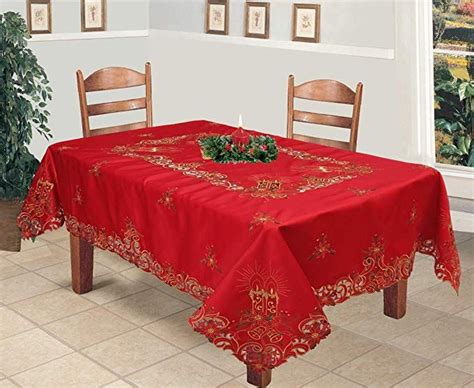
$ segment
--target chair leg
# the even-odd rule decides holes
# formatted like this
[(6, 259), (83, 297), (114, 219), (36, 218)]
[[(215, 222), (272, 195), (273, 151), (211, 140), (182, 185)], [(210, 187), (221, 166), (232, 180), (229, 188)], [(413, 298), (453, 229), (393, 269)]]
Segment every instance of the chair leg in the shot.
[(404, 317), (406, 313), (407, 305), (407, 280), (402, 280), (390, 287), (384, 289), (384, 314), (389, 317), (396, 319), (400, 319)]
[(73, 291), (78, 294), (83, 294), (92, 290), (93, 282), (93, 246), (86, 241), (70, 234), (71, 261), (72, 283)]
[(270, 384), (271, 380), (271, 373), (272, 373), (270, 369), (264, 371), (260, 370), (256, 370), (247, 365), (247, 382), (250, 384), (255, 386), (259, 388), (264, 388), (268, 386)]

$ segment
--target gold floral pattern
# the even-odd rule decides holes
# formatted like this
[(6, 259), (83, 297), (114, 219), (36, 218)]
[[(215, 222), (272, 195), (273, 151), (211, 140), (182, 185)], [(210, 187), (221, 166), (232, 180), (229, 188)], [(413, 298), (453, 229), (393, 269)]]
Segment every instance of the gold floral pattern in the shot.
[(256, 226), (261, 225), (267, 223), (272, 223), (276, 225), (280, 224), (280, 222), (274, 217), (264, 212), (257, 212), (254, 216), (249, 225), (249, 231), (252, 231)]
[(51, 212), (51, 201), (50, 194), (54, 187), (54, 185), (52, 182), (42, 178), (40, 178), (37, 183), (35, 188), (33, 188), (25, 205), (23, 210), (28, 213), (35, 217), (41, 217)]
[(215, 247), (211, 245), (206, 248), (206, 252), (205, 256), (201, 259), (201, 263), (205, 265), (207, 267), (212, 270), (216, 270), (219, 272), (221, 272), (219, 268), (218, 269), (217, 257), (214, 248)]
[(417, 216), (417, 210), (416, 203), (414, 200), (413, 203), (412, 209), (411, 209), (408, 223), (411, 225), (413, 225), (415, 223)]
[(172, 211), (175, 211), (176, 209), (173, 195), (177, 190), (177, 188), (176, 188), (165, 191), (158, 200), (157, 203), (163, 206)]
[(319, 259), (323, 259), (324, 258), (328, 255), (335, 255), (336, 251), (332, 248), (331, 244), (329, 243), (327, 235), (323, 233), (316, 241), (316, 244), (314, 249), (310, 257), (309, 256), (309, 260)]
[(373, 189), (369, 189), (353, 188), (349, 188), (349, 192), (350, 191), (357, 196), (361, 197), (367, 195), (367, 194), (376, 191)]
[(179, 290), (187, 293), (199, 300), (203, 301), (214, 292), (212, 288), (200, 284), (198, 280), (184, 273), (176, 273), (171, 264), (167, 263), (162, 264), (153, 257), (152, 253), (142, 247), (142, 236), (138, 231), (134, 224), (130, 220), (126, 220), (126, 227), (122, 234), (122, 236), (116, 233), (110, 233), (103, 229), (99, 229), (93, 226), (79, 222), (75, 217), (67, 215), (65, 217), (67, 230), (74, 235), (87, 241), (98, 248), (116, 253), (124, 259), (145, 271), (151, 273), (169, 285), (175, 287)]
[(398, 282), (403, 279), (407, 279), (411, 273), (415, 254), (420, 246), (420, 242), (415, 243), (410, 253), (391, 259), (385, 257), (385, 243), (383, 238), (375, 234), (371, 244), (365, 252), (363, 263), (363, 271), (346, 276), (340, 279), (334, 284), (330, 284), (322, 286), (314, 290), (315, 294), (323, 305), (334, 305), (343, 302), (353, 296), (365, 293), (372, 293), (388, 287)]
[(247, 293), (251, 302), (250, 310), (241, 311), (239, 322), (233, 322), (220, 314), (213, 311), (208, 311), (204, 304), (190, 319), (190, 323), (195, 330), (207, 336), (209, 340), (219, 347), (232, 350), (235, 356), (245, 363), (250, 364), (256, 369), (262, 370), (276, 367), (292, 356), (302, 355), (314, 347), (330, 333), (330, 326), (324, 314), (318, 313), (310, 314), (299, 322), (297, 335), (292, 335), (293, 331), (287, 326), (290, 320), (288, 314), (279, 308), (280, 297), (288, 293), (283, 277), (277, 272), (265, 271), (257, 266), (247, 268), (241, 272), (241, 283), (242, 291)]
[(73, 198), (73, 202), (77, 203), (79, 205), (83, 205), (84, 201), (84, 198), (82, 193), (82, 189), (78, 186), (76, 186), (75, 192)]
[(89, 173), (97, 177), (99, 177), (101, 174), (101, 167), (109, 162), (105, 161), (99, 161), (101, 162), (94, 163), (89, 170)]
[(72, 150), (76, 150), (79, 148), (75, 146), (60, 146), (59, 148), (58, 146), (58, 151), (63, 152), (61, 151)]

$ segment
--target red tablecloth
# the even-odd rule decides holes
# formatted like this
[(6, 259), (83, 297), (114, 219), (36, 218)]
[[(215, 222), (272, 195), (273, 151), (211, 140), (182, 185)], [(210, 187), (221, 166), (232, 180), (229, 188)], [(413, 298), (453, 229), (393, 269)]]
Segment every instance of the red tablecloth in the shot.
[(59, 227), (65, 222), (69, 231), (100, 248), (112, 251), (171, 285), (205, 302), (190, 319), (191, 325), (218, 346), (231, 350), (241, 360), (257, 368), (276, 367), (291, 356), (305, 353), (330, 333), (330, 326), (323, 311), (324, 306), (340, 303), (355, 295), (380, 290), (410, 276), (416, 251), (433, 256), (436, 275), (458, 289), (460, 278), (460, 266), (451, 226), (448, 200), (441, 175), (431, 168), (275, 137), (280, 149), (278, 160), (269, 164), (219, 164), (203, 160), (196, 139), (210, 133), (231, 133), (234, 128), (205, 121), (196, 121), (55, 144), (48, 148), (17, 221), (25, 239)]

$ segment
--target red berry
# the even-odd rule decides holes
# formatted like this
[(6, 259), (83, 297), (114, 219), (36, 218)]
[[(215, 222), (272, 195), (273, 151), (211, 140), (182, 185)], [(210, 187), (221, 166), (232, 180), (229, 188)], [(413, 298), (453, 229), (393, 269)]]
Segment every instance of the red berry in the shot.
[(226, 144), (225, 149), (228, 151), (232, 149), (230, 148), (232, 148), (230, 144)]
[(262, 145), (260, 148), (264, 151), (266, 151), (268, 149), (267, 145)]

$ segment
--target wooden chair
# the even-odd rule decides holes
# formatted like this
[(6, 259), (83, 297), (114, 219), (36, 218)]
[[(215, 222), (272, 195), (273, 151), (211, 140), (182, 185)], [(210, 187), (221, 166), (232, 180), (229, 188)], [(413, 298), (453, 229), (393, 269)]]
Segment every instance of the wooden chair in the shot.
[[(83, 132), (83, 136), (86, 137), (142, 128), (152, 126), (152, 97), (151, 74), (151, 63), (145, 63), (145, 73), (141, 73), (131, 69), (120, 67), (110, 67), (101, 69), (93, 73), (84, 80), (83, 74), (81, 70), (76, 71), (81, 114)], [(99, 115), (136, 110), (146, 109), (146, 121), (97, 129), (90, 129), (90, 117)], [(119, 89), (132, 87), (145, 85), (146, 93), (146, 97), (125, 100), (94, 104), (88, 105), (86, 93), (90, 92)]]
[[(342, 83), (332, 80), (316, 80), (307, 82), (297, 86), (294, 85), (294, 76), (290, 74), (288, 82), (288, 112), (287, 137), (309, 142), (321, 144), (352, 151), (356, 151), (357, 145), (359, 122), (363, 90), (363, 84), (359, 83), (355, 92)], [(348, 142), (325, 139), (302, 135), (294, 133), (294, 121), (299, 122), (323, 125), (346, 128), (350, 129), (350, 137)], [(313, 113), (294, 109), (294, 102), (295, 98), (317, 101), (353, 105), (352, 117), (346, 117), (334, 115)]]

